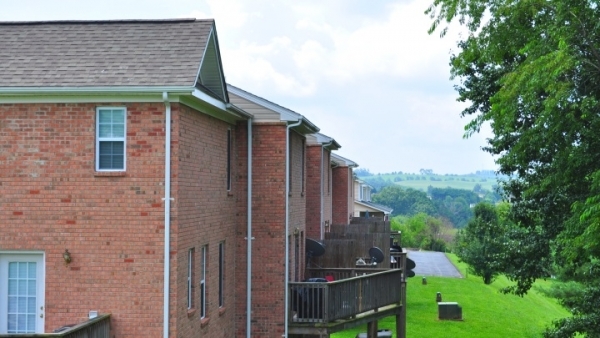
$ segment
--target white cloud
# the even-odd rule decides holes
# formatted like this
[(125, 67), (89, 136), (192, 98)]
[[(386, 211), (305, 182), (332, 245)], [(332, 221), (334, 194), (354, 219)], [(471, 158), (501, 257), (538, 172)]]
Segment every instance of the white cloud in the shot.
[(341, 154), (376, 172), (395, 171), (417, 171), (421, 168), (431, 168), (440, 173), (461, 173), (494, 168), (493, 158), (479, 149), (490, 134), (489, 128), (467, 140), (462, 139), (463, 127), (469, 120), (459, 118), (463, 106), (455, 101), (456, 94), (449, 79), (449, 56), (461, 29), (455, 25), (450, 27), (449, 35), (440, 40), (438, 33), (427, 35), (431, 20), (423, 13), (429, 3), (417, 0), (301, 0), (146, 0), (142, 7), (137, 0), (107, 0), (91, 2), (66, 0), (60, 8), (45, 0), (21, 0), (2, 7), (0, 20), (102, 19), (191, 17), (215, 19), (225, 74), (228, 82), (303, 114), (324, 132), (342, 144)]

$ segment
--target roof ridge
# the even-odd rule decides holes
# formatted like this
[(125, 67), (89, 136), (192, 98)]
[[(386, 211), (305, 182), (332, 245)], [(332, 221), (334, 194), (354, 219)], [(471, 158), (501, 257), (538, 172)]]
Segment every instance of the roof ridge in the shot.
[(0, 25), (30, 25), (53, 24), (115, 24), (119, 23), (122, 24), (133, 23), (131, 24), (140, 23), (182, 23), (186, 22), (207, 21), (214, 21), (214, 19), (207, 19), (185, 18), (178, 18), (174, 19), (126, 19), (104, 20), (56, 20), (34, 21), (0, 21)]

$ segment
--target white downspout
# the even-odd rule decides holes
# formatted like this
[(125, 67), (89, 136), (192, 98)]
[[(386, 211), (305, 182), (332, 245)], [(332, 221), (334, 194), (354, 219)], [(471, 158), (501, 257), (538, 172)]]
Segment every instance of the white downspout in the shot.
[(171, 195), (170, 191), (171, 179), (171, 162), (170, 158), (171, 154), (170, 146), (171, 142), (171, 106), (169, 101), (167, 92), (163, 92), (163, 99), (165, 106), (165, 194), (163, 199), (164, 201), (164, 213), (165, 217), (164, 221), (165, 227), (164, 234), (164, 292), (163, 299), (164, 304), (163, 313), (163, 338), (169, 338), (169, 306), (170, 274), (170, 207)]
[(247, 123), (247, 128), (248, 138), (247, 142), (248, 146), (247, 171), (247, 245), (247, 296), (246, 313), (247, 319), (246, 323), (247, 329), (246, 337), (251, 338), (251, 297), (252, 275), (252, 240), (255, 240), (252, 236), (252, 119), (250, 118)]
[(290, 129), (301, 124), (303, 120), (299, 120), (295, 123), (287, 125), (286, 134), (286, 164), (285, 178), (286, 182), (285, 201), (285, 267), (284, 296), (285, 300), (284, 302), (285, 306), (284, 315), (284, 338), (288, 338), (289, 296), (289, 245), (288, 241), (289, 233), (289, 202), (290, 182), (289, 178), (290, 174), (290, 141), (289, 137)]
[[(325, 147), (329, 146), (334, 142), (332, 141), (329, 142), (325, 144), (322, 144), (321, 165), (321, 169), (320, 190), (321, 188), (320, 195), (320, 240), (324, 240), (324, 222), (323, 218), (324, 198), (324, 186), (323, 182), (324, 180), (325, 156), (324, 158), (325, 151)], [(329, 167), (330, 163), (326, 165)], [(330, 184), (330, 182), (327, 183)]]

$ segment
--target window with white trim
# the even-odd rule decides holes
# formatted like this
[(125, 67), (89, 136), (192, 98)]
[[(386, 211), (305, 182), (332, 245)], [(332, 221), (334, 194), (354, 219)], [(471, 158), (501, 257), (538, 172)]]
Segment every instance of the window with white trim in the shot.
[(188, 310), (193, 309), (194, 305), (194, 263), (195, 249), (191, 248), (188, 252), (188, 265), (187, 288), (187, 300)]
[(218, 281), (219, 295), (218, 294), (219, 307), (223, 307), (224, 305), (224, 276), (225, 270), (224, 272), (225, 266), (225, 243), (220, 241), (219, 246), (219, 277)]
[(122, 107), (98, 107), (96, 113), (96, 171), (125, 171), (126, 155), (126, 108)]
[(202, 318), (206, 317), (206, 272), (207, 250), (207, 246), (203, 246), (201, 249), (200, 266), (200, 290), (199, 288), (200, 300), (199, 306), (200, 312), (200, 317)]
[(231, 167), (232, 147), (232, 139), (231, 130), (230, 127), (227, 131), (227, 174), (226, 172), (227, 178), (227, 191), (231, 191), (232, 180), (231, 179)]

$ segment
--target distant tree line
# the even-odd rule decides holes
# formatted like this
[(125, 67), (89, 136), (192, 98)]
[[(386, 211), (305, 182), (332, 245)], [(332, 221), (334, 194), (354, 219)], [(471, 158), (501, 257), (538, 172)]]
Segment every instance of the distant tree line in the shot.
[(453, 227), (458, 228), (464, 227), (472, 216), (471, 205), (480, 202), (482, 199), (478, 194), (472, 191), (462, 189), (446, 188), (434, 188), (430, 186), (427, 193), (420, 190), (410, 188), (406, 188), (395, 185), (389, 185), (384, 187), (376, 194), (372, 195), (372, 200), (376, 203), (384, 205), (393, 208), (392, 216), (402, 215), (405, 216), (413, 216), (419, 213), (423, 213), (429, 216), (441, 218), (450, 223)]

